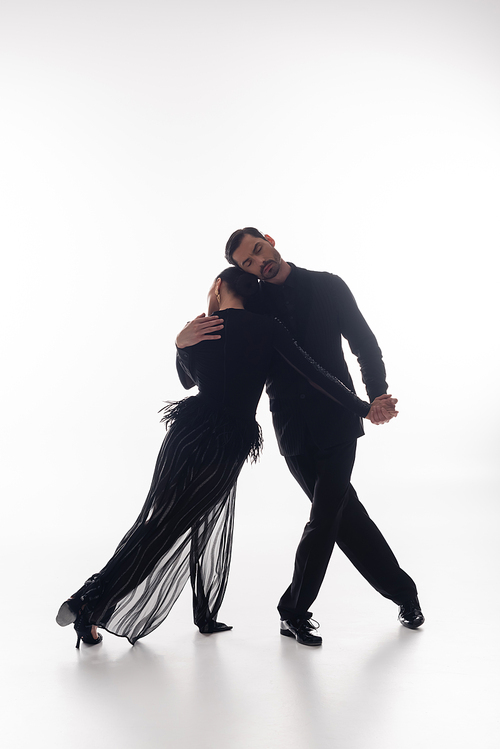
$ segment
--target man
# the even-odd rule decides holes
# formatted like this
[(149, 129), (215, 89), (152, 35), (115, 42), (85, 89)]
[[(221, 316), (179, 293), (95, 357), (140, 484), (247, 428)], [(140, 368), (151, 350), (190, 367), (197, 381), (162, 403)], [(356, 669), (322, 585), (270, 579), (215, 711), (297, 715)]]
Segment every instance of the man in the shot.
[[(317, 596), (336, 542), (358, 570), (376, 590), (399, 605), (399, 622), (414, 630), (424, 622), (414, 582), (400, 567), (388, 544), (361, 504), (350, 481), (355, 456), (356, 439), (364, 434), (360, 418), (322, 395), (278, 357), (266, 384), (278, 444), (291, 472), (312, 502), (311, 513), (297, 550), (292, 582), (279, 601), (278, 608), (281, 619), (280, 632), (304, 645), (319, 646), (323, 638), (313, 634), (310, 607)], [(250, 226), (233, 233), (226, 244), (226, 260), (239, 268), (258, 277), (262, 283), (254, 311), (275, 316), (288, 328), (300, 346), (317, 362), (354, 391), (342, 350), (341, 337), (346, 338), (360, 365), (362, 376), (370, 401), (387, 393), (384, 364), (376, 339), (360, 312), (349, 289), (338, 276), (305, 270), (283, 260), (276, 249), (274, 240)], [(176, 341), (179, 349), (218, 336), (222, 327), (220, 319), (201, 316), (186, 326)], [(393, 410), (396, 400), (387, 395), (384, 405)], [(387, 419), (381, 410), (377, 423), (384, 423)]]

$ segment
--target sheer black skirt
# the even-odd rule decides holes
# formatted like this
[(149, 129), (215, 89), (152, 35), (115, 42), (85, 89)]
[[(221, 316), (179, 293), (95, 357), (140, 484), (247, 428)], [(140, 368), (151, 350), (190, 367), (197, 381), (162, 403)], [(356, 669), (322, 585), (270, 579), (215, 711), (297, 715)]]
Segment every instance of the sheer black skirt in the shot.
[(90, 579), (72, 596), (84, 600), (89, 621), (117, 635), (127, 637), (131, 643), (148, 634), (163, 622), (190, 577), (193, 591), (194, 623), (201, 628), (210, 627), (222, 603), (227, 584), (231, 556), (234, 516), (236, 482), (246, 457), (256, 460), (261, 446), (260, 430), (254, 418), (244, 418), (208, 402), (199, 395), (164, 408), (164, 420), (167, 424), (167, 433), (159, 453), (150, 490), (140, 514), (104, 568)]

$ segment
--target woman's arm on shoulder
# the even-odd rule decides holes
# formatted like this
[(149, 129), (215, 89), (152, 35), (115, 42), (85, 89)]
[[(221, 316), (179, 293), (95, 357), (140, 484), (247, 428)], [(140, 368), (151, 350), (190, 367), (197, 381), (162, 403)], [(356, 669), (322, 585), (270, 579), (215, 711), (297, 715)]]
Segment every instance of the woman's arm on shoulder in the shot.
[(202, 313), (186, 324), (180, 333), (176, 336), (176, 347), (177, 351), (176, 364), (177, 372), (182, 385), (185, 389), (189, 389), (195, 386), (195, 382), (191, 374), (192, 369), (191, 352), (192, 347), (205, 340), (217, 340), (221, 338), (220, 332), (224, 326), (223, 320), (219, 317), (214, 315), (209, 317)]

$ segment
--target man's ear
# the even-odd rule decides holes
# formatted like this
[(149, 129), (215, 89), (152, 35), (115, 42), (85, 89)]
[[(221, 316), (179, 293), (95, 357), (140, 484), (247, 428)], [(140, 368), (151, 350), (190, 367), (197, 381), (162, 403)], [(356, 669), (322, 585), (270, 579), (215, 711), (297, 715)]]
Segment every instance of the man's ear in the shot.
[(269, 243), (270, 244), (274, 247), (275, 247), (275, 241), (270, 235), (266, 234), (265, 233), (265, 238)]

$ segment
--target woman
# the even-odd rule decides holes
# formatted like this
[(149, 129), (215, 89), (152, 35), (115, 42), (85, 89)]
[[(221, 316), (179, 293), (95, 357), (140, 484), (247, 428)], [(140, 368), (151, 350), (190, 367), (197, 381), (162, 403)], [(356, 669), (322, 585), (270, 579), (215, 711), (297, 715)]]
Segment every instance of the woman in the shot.
[(230, 266), (218, 276), (209, 293), (209, 316), (215, 312), (224, 320), (224, 328), (218, 340), (202, 342), (191, 348), (189, 369), (183, 384), (187, 387), (197, 384), (199, 394), (164, 408), (167, 432), (158, 457), (149, 494), (139, 517), (120, 543), (112, 558), (98, 574), (94, 575), (60, 608), (56, 620), (62, 627), (74, 622), (78, 648), (81, 640), (93, 646), (103, 639), (96, 631), (97, 626), (127, 638), (133, 644), (162, 624), (190, 576), (193, 592), (194, 622), (204, 634), (232, 629), (216, 619), (226, 589), (231, 553), (236, 482), (247, 456), (255, 462), (261, 447), (260, 429), (255, 420), (255, 413), (273, 357), (279, 355), (324, 393), (360, 416), (369, 418), (373, 408), (383, 409), (387, 421), (396, 414), (389, 396), (382, 396), (373, 407), (361, 400), (341, 382), (317, 365), (293, 340), (280, 322), (245, 310), (245, 301), (257, 291), (258, 279)]

